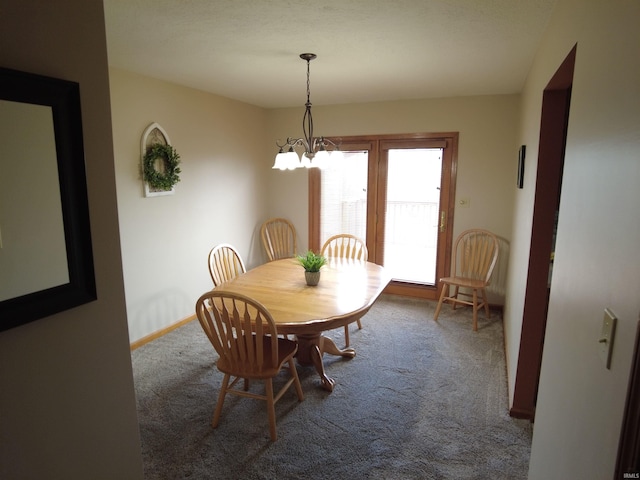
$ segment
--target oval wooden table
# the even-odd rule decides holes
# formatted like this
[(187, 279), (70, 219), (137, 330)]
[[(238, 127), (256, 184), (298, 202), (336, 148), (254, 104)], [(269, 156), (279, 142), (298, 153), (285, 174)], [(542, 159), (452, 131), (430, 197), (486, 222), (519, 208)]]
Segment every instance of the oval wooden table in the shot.
[(353, 348), (339, 349), (333, 340), (321, 334), (354, 322), (366, 314), (391, 279), (383, 267), (373, 263), (338, 259), (332, 260), (322, 268), (320, 281), (317, 286), (306, 286), (304, 270), (295, 259), (289, 258), (266, 263), (251, 270), (216, 288), (250, 296), (264, 305), (273, 316), (280, 334), (295, 334), (299, 345), (297, 360), (300, 365), (314, 365), (321, 379), (323, 388), (332, 392), (336, 382), (326, 375), (322, 358), (325, 353), (352, 358), (357, 354)]

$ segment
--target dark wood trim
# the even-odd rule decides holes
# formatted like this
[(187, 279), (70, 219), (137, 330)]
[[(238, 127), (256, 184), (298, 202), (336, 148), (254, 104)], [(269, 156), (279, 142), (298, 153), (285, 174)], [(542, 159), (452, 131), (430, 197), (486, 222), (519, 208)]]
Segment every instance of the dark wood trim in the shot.
[(416, 284), (393, 281), (385, 288), (384, 293), (417, 298), (422, 298), (432, 300), (438, 300), (437, 287), (428, 285)]
[(445, 241), (445, 248), (439, 252), (437, 271), (443, 273), (436, 278), (436, 300), (440, 295), (443, 286), (438, 279), (451, 275), (451, 264), (455, 210), (455, 200), (457, 180), (457, 167), (458, 153), (459, 135), (456, 131), (450, 138), (451, 143), (445, 151), (445, 155), (451, 155), (449, 161), (443, 162), (442, 178), (448, 178), (449, 182), (442, 182), (441, 199), (441, 208), (447, 207), (447, 227), (444, 233), (438, 241)]
[[(367, 202), (371, 205), (378, 205), (379, 193), (378, 179), (380, 174), (380, 160), (379, 141), (370, 142), (369, 159), (369, 168), (367, 184)], [(369, 251), (369, 258), (372, 262), (379, 255), (377, 242), (375, 240), (380, 233), (379, 230), (380, 227), (375, 217), (368, 216), (366, 233), (367, 237), (367, 247)], [(368, 239), (374, 239), (372, 242)]]
[(543, 93), (538, 160), (531, 239), (520, 342), (520, 346), (516, 374), (513, 403), (510, 412), (513, 417), (534, 419), (546, 325), (549, 291), (548, 283), (551, 253), (553, 248), (553, 231), (560, 198), (572, 81), (576, 52), (574, 47), (549, 82)]
[(316, 167), (308, 170), (308, 202), (309, 206), (308, 215), (308, 241), (309, 249), (315, 252), (320, 252), (322, 245), (320, 245), (320, 236), (319, 223), (312, 220), (319, 212), (321, 203), (320, 172)]

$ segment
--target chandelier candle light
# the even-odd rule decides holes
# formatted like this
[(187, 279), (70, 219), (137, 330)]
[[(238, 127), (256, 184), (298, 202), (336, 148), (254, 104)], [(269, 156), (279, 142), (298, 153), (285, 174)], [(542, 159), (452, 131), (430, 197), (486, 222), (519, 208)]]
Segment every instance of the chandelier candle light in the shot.
[[(310, 93), (310, 61), (316, 58), (316, 55), (312, 53), (302, 53), (299, 57), (307, 62), (307, 100), (305, 106), (305, 112), (303, 118), (303, 131), (304, 137), (296, 139), (289, 137), (285, 144), (281, 145), (276, 141), (279, 151), (275, 158), (273, 169), (286, 170), (293, 170), (297, 168), (310, 168), (314, 167), (323, 168), (327, 166), (331, 152), (334, 159), (340, 153), (339, 146), (330, 140), (323, 137), (313, 137), (313, 122), (311, 110)], [(295, 149), (296, 147), (300, 147), (304, 148), (303, 154), (299, 157)], [(327, 150), (328, 146), (333, 149), (331, 151)]]

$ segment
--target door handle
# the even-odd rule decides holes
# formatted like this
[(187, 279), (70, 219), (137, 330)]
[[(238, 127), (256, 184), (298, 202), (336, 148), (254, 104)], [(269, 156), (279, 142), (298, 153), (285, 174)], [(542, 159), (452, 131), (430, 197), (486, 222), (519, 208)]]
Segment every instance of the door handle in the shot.
[(443, 209), (441, 212), (440, 218), (440, 222), (439, 229), (440, 233), (443, 233), (445, 231), (446, 225), (446, 213)]

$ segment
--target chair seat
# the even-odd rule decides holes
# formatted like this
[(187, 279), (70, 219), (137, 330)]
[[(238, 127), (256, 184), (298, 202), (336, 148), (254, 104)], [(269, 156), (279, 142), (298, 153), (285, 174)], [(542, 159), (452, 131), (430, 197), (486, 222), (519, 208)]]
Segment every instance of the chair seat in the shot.
[[(278, 365), (270, 365), (272, 353), (271, 341), (269, 337), (262, 337), (263, 349), (263, 359), (264, 365), (262, 369), (258, 371), (255, 365), (247, 362), (235, 362), (232, 364), (226, 357), (221, 357), (218, 361), (216, 365), (220, 371), (231, 375), (248, 379), (262, 379), (275, 377), (285, 363), (297, 353), (298, 345), (295, 341), (278, 338)], [(236, 338), (235, 342), (239, 341)]]
[(469, 278), (457, 277), (444, 277), (440, 279), (440, 282), (460, 287), (464, 287), (468, 288), (477, 289), (483, 288), (487, 286), (487, 282), (483, 280)]

